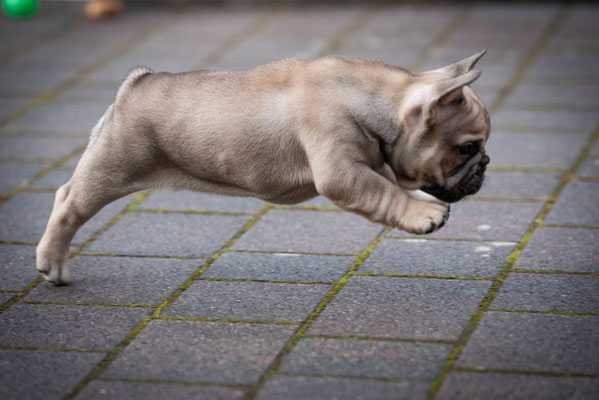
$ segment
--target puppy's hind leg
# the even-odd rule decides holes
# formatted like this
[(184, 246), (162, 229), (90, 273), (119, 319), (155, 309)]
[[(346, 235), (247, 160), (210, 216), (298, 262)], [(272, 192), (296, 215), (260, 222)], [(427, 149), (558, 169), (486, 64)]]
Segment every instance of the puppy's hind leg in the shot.
[(71, 242), (78, 229), (106, 205), (118, 199), (141, 189), (138, 185), (124, 181), (123, 176), (114, 173), (114, 169), (109, 165), (112, 160), (106, 160), (105, 154), (94, 152), (94, 155), (85, 154), (75, 171), (72, 179), (57, 190), (54, 206), (45, 231), (36, 249), (36, 267), (44, 275), (45, 279), (56, 284), (66, 283), (66, 268)]
[(75, 175), (71, 180), (57, 190), (54, 206), (45, 231), (36, 249), (36, 267), (43, 275), (45, 279), (56, 284), (66, 283), (66, 268), (71, 242), (79, 228), (102, 208), (111, 202), (129, 193), (110, 193), (109, 189), (104, 192), (97, 187), (92, 189), (80, 176)]

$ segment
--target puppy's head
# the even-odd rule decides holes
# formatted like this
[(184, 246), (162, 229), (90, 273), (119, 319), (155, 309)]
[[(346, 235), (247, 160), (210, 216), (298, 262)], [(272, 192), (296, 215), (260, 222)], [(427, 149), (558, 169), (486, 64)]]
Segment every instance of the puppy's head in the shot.
[(468, 195), (476, 193), (482, 185), (486, 166), (490, 161), (485, 152), (485, 145), (490, 133), (490, 122), (489, 115), (483, 103), (474, 93), (468, 85), (479, 77), (480, 70), (472, 68), (485, 51), (440, 69), (416, 75), (412, 84), (407, 88), (400, 110), (402, 131), (395, 142), (384, 145), (383, 150), (386, 159), (395, 173), (398, 183), (405, 188), (411, 190), (420, 189), (446, 202), (455, 202)]

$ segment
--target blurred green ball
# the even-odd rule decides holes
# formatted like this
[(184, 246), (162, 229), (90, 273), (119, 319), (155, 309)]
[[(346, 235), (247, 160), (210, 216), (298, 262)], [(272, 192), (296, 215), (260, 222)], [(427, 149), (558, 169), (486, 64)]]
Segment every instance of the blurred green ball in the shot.
[(2, 0), (2, 4), (4, 12), (9, 16), (14, 17), (22, 17), (34, 15), (38, 12), (39, 8), (38, 0)]

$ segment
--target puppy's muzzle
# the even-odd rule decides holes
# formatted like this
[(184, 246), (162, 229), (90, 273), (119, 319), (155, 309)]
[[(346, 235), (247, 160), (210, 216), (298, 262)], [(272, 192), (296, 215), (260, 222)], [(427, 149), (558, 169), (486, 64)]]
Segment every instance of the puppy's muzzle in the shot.
[(484, 181), (484, 175), (486, 168), (490, 161), (490, 158), (484, 153), (479, 162), (472, 167), (468, 174), (465, 175), (454, 187), (449, 189), (438, 185), (432, 185), (421, 188), (422, 191), (432, 195), (440, 200), (450, 203), (457, 202), (466, 196), (474, 194), (480, 190)]

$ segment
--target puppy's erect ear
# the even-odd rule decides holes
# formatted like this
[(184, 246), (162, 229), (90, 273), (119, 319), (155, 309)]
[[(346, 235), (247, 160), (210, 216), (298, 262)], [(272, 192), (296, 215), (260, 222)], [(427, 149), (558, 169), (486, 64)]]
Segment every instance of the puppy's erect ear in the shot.
[(478, 61), (486, 52), (486, 49), (480, 52), (457, 62), (441, 68), (429, 72), (442, 73), (454, 77), (464, 74), (472, 70)]
[(461, 75), (426, 84), (419, 84), (409, 93), (404, 104), (404, 117), (410, 125), (415, 125), (424, 122), (425, 125), (430, 127), (434, 124), (437, 113), (444, 108), (451, 105), (451, 103), (463, 94), (463, 87), (473, 82), (480, 76), (481, 72), (479, 69), (473, 69)]
[(463, 87), (472, 83), (480, 76), (481, 72), (479, 69), (473, 69), (459, 76), (442, 80), (429, 85), (425, 90), (427, 90), (426, 97), (426, 104), (424, 104), (424, 112), (423, 116), (427, 125), (432, 125), (436, 115), (440, 108), (448, 106), (457, 98), (463, 94)]

